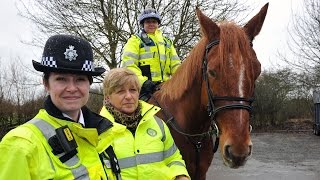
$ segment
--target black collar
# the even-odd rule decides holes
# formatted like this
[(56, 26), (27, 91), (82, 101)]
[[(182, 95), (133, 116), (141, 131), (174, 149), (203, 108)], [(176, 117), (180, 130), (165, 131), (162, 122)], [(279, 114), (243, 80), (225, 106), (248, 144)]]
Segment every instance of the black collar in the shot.
[[(112, 122), (109, 120), (95, 113), (90, 110), (85, 106), (84, 105), (81, 109), (83, 114), (85, 124), (85, 128), (96, 128), (98, 132), (98, 134), (100, 134), (113, 126)], [(45, 101), (44, 103), (44, 107), (48, 114), (56, 118), (68, 121), (70, 121), (75, 122), (71, 119), (66, 117), (64, 117), (62, 113), (53, 103), (50, 96), (48, 96)]]

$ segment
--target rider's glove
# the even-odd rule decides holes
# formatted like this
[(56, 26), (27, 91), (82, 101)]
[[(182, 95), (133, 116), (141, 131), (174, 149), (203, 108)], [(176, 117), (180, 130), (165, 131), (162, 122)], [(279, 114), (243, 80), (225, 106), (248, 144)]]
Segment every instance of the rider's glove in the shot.
[(156, 87), (156, 83), (153, 82), (149, 80), (146, 80), (143, 84), (141, 88), (141, 92), (145, 94), (151, 94), (155, 91)]

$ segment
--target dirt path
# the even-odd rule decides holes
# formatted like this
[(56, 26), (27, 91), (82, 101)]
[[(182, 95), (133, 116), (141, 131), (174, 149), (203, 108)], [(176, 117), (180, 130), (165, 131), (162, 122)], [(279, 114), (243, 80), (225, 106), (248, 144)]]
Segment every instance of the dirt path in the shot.
[(311, 129), (310, 132), (304, 133), (256, 133), (252, 134), (253, 150), (253, 154), (244, 167), (237, 169), (231, 169), (224, 166), (219, 153), (216, 153), (211, 166), (207, 174), (207, 179), (210, 180), (320, 180), (320, 136), (316, 136), (312, 134)]

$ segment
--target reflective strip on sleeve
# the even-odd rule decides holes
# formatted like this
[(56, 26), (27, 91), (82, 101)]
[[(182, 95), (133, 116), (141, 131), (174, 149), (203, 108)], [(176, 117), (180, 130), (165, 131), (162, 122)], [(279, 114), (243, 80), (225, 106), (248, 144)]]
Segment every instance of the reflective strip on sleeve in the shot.
[(172, 165), (176, 165), (185, 167), (185, 166), (182, 162), (178, 161), (172, 161), (174, 162), (170, 162), (167, 166), (171, 167)]
[(164, 159), (169, 157), (173, 155), (177, 150), (177, 148), (174, 142), (173, 142), (172, 146), (167, 150), (163, 152), (164, 156)]
[(172, 57), (171, 55), (171, 60), (179, 60), (180, 62), (180, 59), (178, 55), (173, 55)]
[[(43, 120), (39, 119), (33, 119), (28, 122), (29, 123), (34, 124), (42, 133), (46, 139), (48, 141), (50, 137), (54, 136), (56, 134), (55, 129), (51, 124)], [(71, 171), (74, 177), (77, 177), (77, 179), (89, 179), (89, 175), (87, 170), (82, 164), (78, 167), (73, 169), (71, 169)], [(66, 164), (68, 166), (73, 166), (75, 165), (80, 161), (77, 155), (75, 156), (74, 156), (70, 159), (63, 164)], [(60, 157), (66, 153), (62, 153), (58, 155), (60, 156)], [(52, 161), (50, 157), (49, 160)], [(53, 165), (52, 162), (51, 163), (51, 165)], [(54, 170), (54, 167), (53, 168)]]
[(180, 65), (181, 64), (176, 64), (171, 67), (173, 69), (176, 69), (174, 68)]
[(135, 59), (139, 59), (139, 55), (131, 52), (124, 52), (124, 56), (125, 56)]
[(122, 61), (122, 67), (126, 67), (130, 65), (134, 64), (134, 60), (125, 60), (127, 61)]

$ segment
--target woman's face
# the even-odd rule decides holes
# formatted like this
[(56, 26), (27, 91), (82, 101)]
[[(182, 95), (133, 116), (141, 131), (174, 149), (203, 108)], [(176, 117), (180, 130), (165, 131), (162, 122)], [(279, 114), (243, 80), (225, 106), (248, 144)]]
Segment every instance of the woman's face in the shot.
[(88, 100), (89, 96), (90, 83), (87, 75), (68, 74), (62, 73), (57, 73), (51, 72), (49, 76), (48, 83), (44, 82), (46, 90), (51, 97), (53, 103), (59, 110), (68, 115), (74, 120), (78, 118), (80, 108), (86, 104)]
[(107, 95), (105, 100), (109, 103), (116, 109), (121, 112), (128, 115), (133, 115), (138, 106), (139, 95), (138, 88), (133, 84), (128, 83), (124, 85), (124, 86), (117, 89), (109, 95), (108, 96)]
[(146, 33), (149, 33), (154, 34), (157, 29), (158, 29), (159, 25), (157, 20), (152, 18), (150, 18), (145, 20), (144, 21), (143, 26)]

